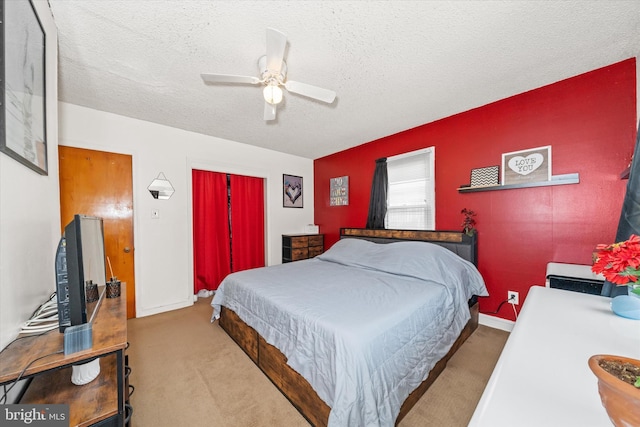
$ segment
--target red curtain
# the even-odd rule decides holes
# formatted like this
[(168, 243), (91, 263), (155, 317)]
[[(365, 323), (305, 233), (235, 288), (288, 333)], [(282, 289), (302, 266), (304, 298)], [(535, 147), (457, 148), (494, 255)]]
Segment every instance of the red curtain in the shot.
[[(193, 203), (194, 279), (194, 295), (201, 290), (216, 290), (224, 277), (233, 271), (238, 271), (265, 266), (264, 211), (264, 179), (198, 170), (192, 170)], [(231, 209), (229, 209), (228, 192), (230, 188)], [(231, 211), (231, 222), (229, 217)]]
[(233, 271), (238, 271), (265, 266), (264, 215), (264, 182), (262, 178), (234, 175), (230, 175), (231, 201), (231, 223), (232, 233), (231, 246)]
[(203, 289), (208, 290), (216, 290), (224, 277), (230, 273), (230, 252), (227, 189), (227, 174), (198, 170), (192, 170), (193, 205), (194, 279), (194, 295)]

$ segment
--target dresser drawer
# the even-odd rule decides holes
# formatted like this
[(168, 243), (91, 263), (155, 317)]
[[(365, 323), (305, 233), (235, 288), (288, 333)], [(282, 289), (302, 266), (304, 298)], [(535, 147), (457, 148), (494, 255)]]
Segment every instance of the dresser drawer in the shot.
[(305, 248), (309, 246), (309, 238), (306, 236), (298, 236), (296, 237), (292, 237), (291, 240), (291, 247), (296, 248)]
[(313, 236), (309, 236), (308, 239), (308, 246), (310, 247), (315, 246), (319, 246), (323, 248), (323, 235), (315, 235)]
[(291, 260), (293, 261), (305, 259), (309, 258), (309, 248), (297, 248), (292, 250), (292, 255)]
[(323, 253), (324, 249), (324, 235), (320, 234), (301, 234), (299, 235), (282, 235), (282, 262), (284, 263), (311, 258)]
[(309, 247), (308, 250), (308, 257), (310, 258), (314, 257), (323, 253), (323, 247), (321, 246), (315, 246), (313, 247)]

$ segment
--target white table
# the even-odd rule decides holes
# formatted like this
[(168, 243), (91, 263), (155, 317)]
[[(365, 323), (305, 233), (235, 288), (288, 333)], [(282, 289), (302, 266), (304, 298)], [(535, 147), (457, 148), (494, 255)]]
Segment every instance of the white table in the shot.
[(470, 422), (471, 427), (493, 427), (608, 426), (612, 425), (600, 400), (597, 388), (597, 380), (588, 366), (588, 358), (595, 354), (611, 354), (640, 359), (640, 320), (625, 319), (614, 314), (610, 309), (610, 298), (544, 287), (534, 286), (530, 290), (525, 303)]

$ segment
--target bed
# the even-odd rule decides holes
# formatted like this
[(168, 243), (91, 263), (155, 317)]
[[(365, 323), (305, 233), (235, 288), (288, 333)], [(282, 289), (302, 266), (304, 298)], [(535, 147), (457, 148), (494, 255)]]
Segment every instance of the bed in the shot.
[(476, 237), (454, 232), (349, 229), (341, 229), (341, 240), (323, 254), (312, 259), (232, 273), (223, 280), (212, 301), (213, 310), (212, 321), (219, 318), (220, 325), (238, 344), (313, 426), (390, 426), (398, 423), (435, 380), (450, 358), (478, 325), (477, 296), (488, 296), (484, 282), (474, 265), (477, 261)]

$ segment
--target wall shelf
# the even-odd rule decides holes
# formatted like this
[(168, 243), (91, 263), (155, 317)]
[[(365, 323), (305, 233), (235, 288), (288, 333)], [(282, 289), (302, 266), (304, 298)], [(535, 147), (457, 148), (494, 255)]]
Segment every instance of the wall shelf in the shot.
[(573, 174), (553, 175), (550, 181), (544, 181), (518, 184), (498, 185), (475, 187), (462, 187), (458, 188), (459, 193), (480, 192), (485, 191), (504, 190), (525, 188), (534, 187), (550, 186), (574, 184), (579, 184), (579, 173), (571, 173)]

